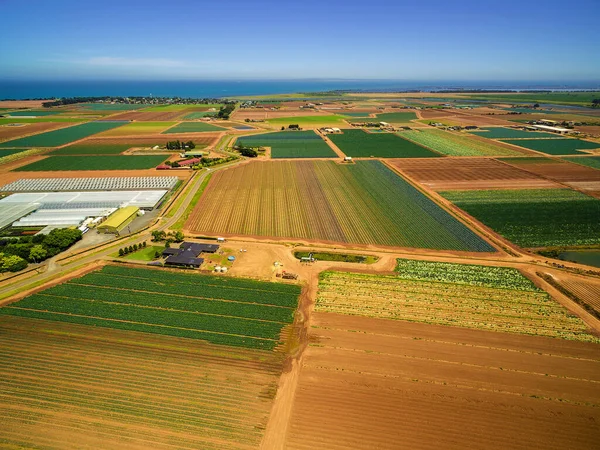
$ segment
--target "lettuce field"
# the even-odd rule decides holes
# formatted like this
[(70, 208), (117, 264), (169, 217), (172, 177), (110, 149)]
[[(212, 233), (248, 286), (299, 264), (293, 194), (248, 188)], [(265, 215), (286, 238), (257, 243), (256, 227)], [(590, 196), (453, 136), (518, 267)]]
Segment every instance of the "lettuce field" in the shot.
[(600, 244), (600, 200), (575, 191), (564, 189), (526, 189), (524, 190), (485, 190), (463, 191), (445, 191), (440, 194), (483, 223), (507, 239), (522, 247), (531, 248), (554, 246), (571, 246)]
[(100, 271), (91, 273), (27, 297), (0, 310), (0, 314), (4, 314), (114, 328), (205, 340), (212, 343), (271, 350), (278, 345), (282, 328), (292, 322), (300, 291), (300, 286), (210, 276), (114, 266), (106, 266)]
[(345, 129), (342, 134), (332, 134), (328, 136), (341, 151), (347, 155), (353, 157), (373, 157), (394, 158), (439, 157), (441, 155), (392, 133), (369, 133), (360, 129)]
[(327, 144), (321, 137), (312, 131), (287, 131), (246, 136), (238, 138), (237, 144), (252, 147), (271, 147), (271, 157), (275, 159), (280, 158), (334, 158), (338, 156)]

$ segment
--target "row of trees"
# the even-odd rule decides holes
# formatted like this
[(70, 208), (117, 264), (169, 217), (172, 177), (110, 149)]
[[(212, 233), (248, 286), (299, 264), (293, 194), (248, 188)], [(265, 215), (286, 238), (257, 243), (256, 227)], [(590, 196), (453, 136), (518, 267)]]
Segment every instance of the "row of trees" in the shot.
[(189, 140), (191, 141), (184, 142), (177, 140), (173, 141), (171, 141), (167, 142), (166, 147), (169, 150), (190, 150), (195, 148), (196, 147), (193, 141)]
[(124, 256), (128, 254), (136, 252), (141, 249), (146, 248), (147, 244), (146, 241), (145, 241), (140, 244), (134, 244), (127, 247), (120, 248), (118, 253), (120, 257)]
[(54, 229), (49, 234), (45, 235), (24, 236), (17, 238), (5, 238), (0, 240), (0, 272), (23, 270), (30, 263), (39, 263), (65, 250), (82, 238), (82, 232), (78, 229), (63, 228), (65, 229)]
[(166, 233), (165, 231), (156, 230), (151, 233), (152, 235), (152, 241), (156, 242), (160, 242), (165, 241), (167, 247), (174, 242), (178, 243), (182, 242), (185, 238), (184, 234), (180, 231)]
[(221, 107), (217, 114), (217, 118), (226, 120), (229, 119), (231, 113), (234, 111), (235, 107), (235, 102), (230, 102), (232, 103), (227, 103)]

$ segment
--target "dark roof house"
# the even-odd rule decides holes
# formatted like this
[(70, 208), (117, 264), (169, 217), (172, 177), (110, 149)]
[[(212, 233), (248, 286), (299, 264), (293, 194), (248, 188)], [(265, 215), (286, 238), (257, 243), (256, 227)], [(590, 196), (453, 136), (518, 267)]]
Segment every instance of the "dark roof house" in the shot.
[(167, 257), (164, 264), (185, 267), (200, 267), (205, 259), (197, 257), (202, 253), (213, 253), (217, 251), (220, 245), (212, 244), (204, 244), (188, 242), (183, 242), (179, 248), (168, 248), (163, 251), (162, 255)]

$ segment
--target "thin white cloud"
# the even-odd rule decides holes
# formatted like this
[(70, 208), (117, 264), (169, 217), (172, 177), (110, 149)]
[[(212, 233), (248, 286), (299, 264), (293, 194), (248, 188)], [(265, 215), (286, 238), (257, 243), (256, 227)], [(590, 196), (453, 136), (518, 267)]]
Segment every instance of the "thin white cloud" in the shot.
[(188, 65), (186, 62), (182, 61), (160, 58), (136, 58), (114, 57), (102, 56), (104, 57), (94, 57), (90, 58), (85, 62), (89, 65), (98, 66), (113, 66), (144, 67), (159, 67), (163, 68), (172, 67), (184, 67)]

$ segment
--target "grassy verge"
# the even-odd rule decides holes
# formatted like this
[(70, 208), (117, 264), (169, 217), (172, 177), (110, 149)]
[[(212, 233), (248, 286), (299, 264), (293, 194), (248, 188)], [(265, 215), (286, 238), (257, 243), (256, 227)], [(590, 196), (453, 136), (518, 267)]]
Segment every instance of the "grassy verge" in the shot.
[[(127, 260), (146, 261), (151, 261), (155, 259), (155, 253), (157, 252), (162, 253), (165, 247), (163, 246), (148, 246), (137, 251), (126, 255), (120, 258)], [(111, 255), (114, 257), (119, 257), (118, 253)]]
[(378, 261), (380, 259), (378, 257), (370, 255), (363, 255), (347, 254), (327, 252), (317, 252), (300, 251), (294, 252), (294, 256), (298, 259), (301, 259), (303, 257), (307, 257), (311, 254), (315, 260), (329, 261), (344, 262), (357, 263), (372, 264)]
[[(205, 177), (197, 191), (194, 195), (184, 214), (180, 218), (171, 228), (172, 230), (177, 231), (182, 230), (184, 224), (187, 220), (191, 212), (195, 207), (197, 203), (202, 195), (211, 178), (213, 173), (209, 172)], [(179, 202), (172, 210), (177, 210), (181, 205)]]

